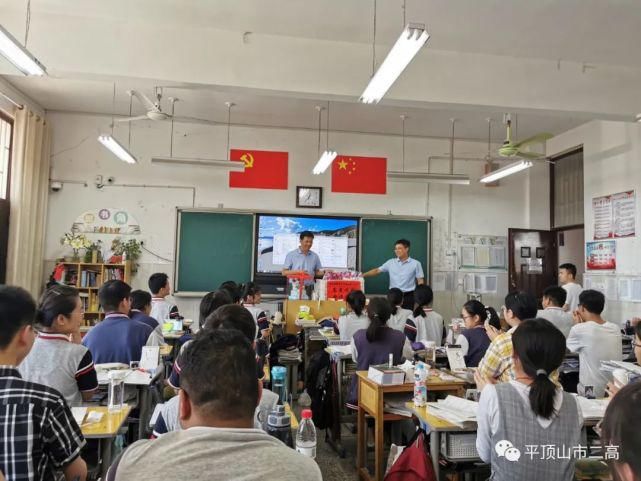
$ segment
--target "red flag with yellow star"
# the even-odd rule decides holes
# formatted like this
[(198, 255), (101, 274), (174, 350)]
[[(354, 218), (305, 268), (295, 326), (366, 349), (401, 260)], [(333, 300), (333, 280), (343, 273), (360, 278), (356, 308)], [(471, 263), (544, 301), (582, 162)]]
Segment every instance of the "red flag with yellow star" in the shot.
[(229, 172), (229, 187), (236, 188), (272, 189), (287, 190), (288, 186), (288, 152), (250, 150), (230, 149), (230, 160), (240, 162), (244, 162), (246, 169), (242, 172)]
[(339, 193), (386, 194), (386, 158), (374, 157), (339, 156), (333, 161), (332, 168), (332, 178), (331, 191)]

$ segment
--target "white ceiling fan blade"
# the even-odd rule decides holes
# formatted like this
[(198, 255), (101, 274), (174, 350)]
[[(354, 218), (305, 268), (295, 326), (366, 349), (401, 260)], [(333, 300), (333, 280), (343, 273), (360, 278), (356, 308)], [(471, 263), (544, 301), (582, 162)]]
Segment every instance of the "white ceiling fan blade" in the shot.
[(116, 122), (130, 122), (140, 120), (148, 120), (150, 119), (146, 116), (148, 115), (141, 115), (139, 116), (124, 118), (115, 119)]
[(146, 110), (158, 110), (155, 104), (143, 93), (133, 89), (129, 91), (131, 95), (135, 97), (141, 102)]
[(199, 123), (212, 125), (213, 124), (220, 124), (220, 122), (216, 122), (212, 120), (198, 118), (185, 116), (178, 116), (174, 115), (173, 120), (177, 122), (194, 123)]

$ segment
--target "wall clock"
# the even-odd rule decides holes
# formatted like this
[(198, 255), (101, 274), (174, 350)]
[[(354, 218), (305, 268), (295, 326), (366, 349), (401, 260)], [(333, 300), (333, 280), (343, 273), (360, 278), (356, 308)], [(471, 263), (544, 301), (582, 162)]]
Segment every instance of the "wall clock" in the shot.
[(309, 208), (322, 208), (322, 187), (297, 186), (296, 191), (296, 207)]

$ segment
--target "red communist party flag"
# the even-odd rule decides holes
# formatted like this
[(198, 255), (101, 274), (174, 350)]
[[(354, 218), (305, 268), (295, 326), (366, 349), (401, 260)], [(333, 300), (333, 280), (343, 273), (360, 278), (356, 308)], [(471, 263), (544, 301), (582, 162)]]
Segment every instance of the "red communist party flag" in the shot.
[(339, 193), (385, 194), (386, 194), (386, 158), (374, 157), (338, 156), (334, 161), (332, 165), (332, 178), (331, 191)]
[(274, 189), (287, 190), (288, 186), (288, 152), (249, 150), (232, 149), (230, 152), (230, 160), (240, 162), (244, 162), (246, 169), (242, 172), (229, 172), (229, 187), (236, 188)]

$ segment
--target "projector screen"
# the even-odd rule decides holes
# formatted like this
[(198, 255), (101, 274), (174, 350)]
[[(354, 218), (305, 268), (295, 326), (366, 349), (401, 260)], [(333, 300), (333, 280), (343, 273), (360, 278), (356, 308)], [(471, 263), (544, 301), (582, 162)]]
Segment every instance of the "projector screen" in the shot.
[(257, 274), (280, 274), (287, 253), (299, 247), (299, 233), (308, 230), (315, 234), (312, 250), (319, 255), (323, 267), (336, 270), (357, 269), (358, 236), (359, 219), (344, 217), (327, 217), (257, 214), (257, 237), (255, 258)]

